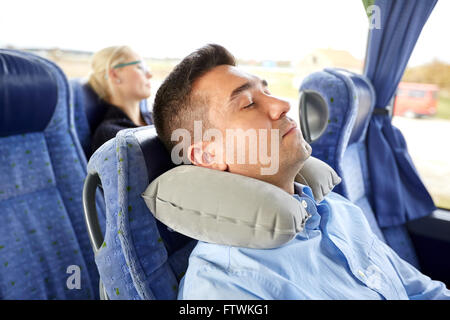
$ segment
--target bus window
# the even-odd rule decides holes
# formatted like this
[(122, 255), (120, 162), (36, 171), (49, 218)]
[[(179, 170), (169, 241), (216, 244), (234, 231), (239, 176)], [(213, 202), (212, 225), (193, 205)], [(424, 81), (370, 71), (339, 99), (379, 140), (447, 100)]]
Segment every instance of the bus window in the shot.
[(425, 96), (427, 92), (428, 91), (422, 90), (411, 90), (410, 92), (409, 90), (408, 96), (412, 98), (420, 98), (418, 99), (425, 97)]
[[(108, 1), (89, 2), (88, 6), (80, 4), (73, 7), (71, 13), (60, 22), (65, 27), (55, 31), (54, 24), (62, 18), (52, 13), (65, 10), (64, 5), (45, 0), (30, 3), (23, 19), (34, 25), (34, 33), (42, 35), (38, 40), (20, 27), (19, 22), (5, 15), (0, 20), (0, 30), (14, 30), (0, 39), (0, 46), (21, 49), (28, 49), (58, 63), (69, 78), (86, 77), (90, 71), (90, 58), (93, 52), (110, 45), (127, 44), (143, 55), (152, 72), (152, 96), (156, 93), (159, 86), (172, 69), (187, 53), (208, 43), (219, 43), (235, 54), (240, 67), (267, 80), (271, 94), (288, 99), (292, 106), (291, 116), (297, 120), (298, 90), (303, 78), (326, 67), (337, 67), (362, 73), (367, 39), (368, 21), (361, 1), (353, 1), (344, 6), (336, 1), (299, 1), (281, 0), (275, 5), (273, 1), (229, 1), (225, 7), (219, 2), (199, 1), (194, 4), (189, 1), (156, 1), (146, 4), (132, 0), (127, 8), (110, 6)], [(21, 11), (20, 2), (9, 2), (10, 12)], [(110, 16), (121, 16), (128, 19), (118, 24), (112, 22)], [(106, 6), (112, 13), (108, 16), (98, 15)], [(32, 13), (37, 11), (49, 16), (37, 18)], [(336, 21), (331, 28), (323, 28), (331, 21)], [(178, 22), (168, 24), (168, 19)], [(80, 17), (86, 22), (81, 24)], [(41, 10), (48, 7), (53, 10)], [(251, 14), (257, 8), (257, 14)], [(193, 9), (200, 6), (200, 10)]]
[[(95, 51), (110, 45), (126, 44), (136, 49), (145, 59), (152, 72), (152, 99), (159, 86), (172, 69), (187, 53), (208, 43), (222, 44), (236, 55), (239, 66), (268, 81), (270, 93), (283, 98), (291, 103), (290, 117), (298, 122), (298, 88), (305, 77), (314, 72), (328, 68), (342, 68), (362, 74), (367, 39), (368, 20), (361, 1), (350, 2), (345, 6), (335, 1), (296, 1), (280, 0), (275, 7), (272, 2), (244, 1), (231, 0), (227, 7), (201, 0), (201, 10), (193, 10), (193, 3), (177, 0), (175, 10), (171, 2), (159, 1), (144, 5), (132, 0), (127, 8), (110, 6), (111, 16), (122, 16), (128, 20), (119, 24), (112, 23), (108, 16), (98, 15), (108, 2), (104, 1), (89, 2), (90, 11), (82, 4), (72, 7), (72, 15), (65, 15), (64, 20), (53, 12), (65, 12), (64, 4), (44, 0), (28, 3), (23, 19), (34, 26), (32, 35), (22, 26), (20, 21), (4, 14), (0, 20), (0, 29), (11, 30), (0, 38), (0, 47), (29, 50), (57, 63), (69, 78), (87, 77), (90, 71), (90, 59)], [(439, 1), (421, 35), (397, 93), (394, 122), (405, 134), (413, 157), (420, 173), (439, 206), (450, 208), (449, 191), (450, 182), (448, 164), (445, 160), (450, 158), (441, 144), (441, 137), (449, 136), (450, 107), (449, 62), (441, 59), (450, 57), (449, 42), (440, 41), (435, 37), (447, 24), (444, 13), (450, 4)], [(17, 2), (8, 2), (8, 12), (21, 12), (21, 3)], [(167, 24), (167, 11), (170, 16), (178, 24)], [(331, 29), (322, 27), (331, 21), (336, 21)], [(259, 14), (249, 16), (256, 6)], [(261, 30), (250, 33), (256, 26), (261, 26)], [(53, 28), (58, 23), (65, 26), (59, 29)], [(425, 116), (429, 117), (419, 120), (410, 118)], [(87, 23), (79, 24), (80, 16)], [(40, 16), (34, 15), (36, 11), (43, 12)], [(43, 35), (36, 39), (33, 34)]]
[[(394, 111), (393, 124), (401, 130), (407, 142), (409, 152), (418, 171), (424, 183), (431, 195), (437, 207), (450, 209), (450, 151), (447, 139), (450, 135), (450, 45), (437, 36), (442, 30), (450, 29), (450, 24), (446, 17), (445, 13), (450, 7), (448, 3), (438, 2), (416, 45), (406, 70), (398, 88), (394, 104)], [(433, 56), (428, 52), (439, 52)], [(432, 46), (435, 51), (429, 51)]]

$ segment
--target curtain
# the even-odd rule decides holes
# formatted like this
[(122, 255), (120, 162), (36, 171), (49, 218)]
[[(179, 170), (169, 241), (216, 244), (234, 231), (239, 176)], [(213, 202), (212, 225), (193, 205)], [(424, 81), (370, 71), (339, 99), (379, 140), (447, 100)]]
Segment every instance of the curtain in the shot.
[(431, 197), (422, 182), (409, 155), (404, 137), (400, 131), (391, 124), (391, 120), (386, 108), (394, 94), (402, 77), (408, 61), (423, 27), (438, 0), (378, 0), (374, 3), (379, 9), (380, 27), (370, 30), (364, 74), (371, 80), (376, 92), (376, 100), (375, 110), (369, 125), (367, 138), (368, 160), (372, 190), (372, 203), (380, 227), (387, 227), (401, 225), (408, 221), (431, 214), (435, 207)]

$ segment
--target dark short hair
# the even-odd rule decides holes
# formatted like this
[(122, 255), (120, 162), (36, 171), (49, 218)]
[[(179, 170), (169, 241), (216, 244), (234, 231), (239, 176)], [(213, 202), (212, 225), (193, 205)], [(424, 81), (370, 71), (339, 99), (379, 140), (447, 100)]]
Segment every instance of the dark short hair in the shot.
[(195, 80), (199, 78), (207, 72), (217, 66), (222, 65), (236, 65), (236, 61), (233, 55), (222, 46), (215, 44), (208, 44), (185, 57), (173, 70), (167, 77), (157, 91), (153, 107), (153, 119), (156, 130), (159, 137), (169, 151), (169, 153), (178, 141), (171, 141), (172, 132), (176, 129), (181, 128), (188, 130), (193, 137), (193, 130), (194, 120), (202, 120), (207, 123), (210, 119), (204, 119), (207, 112), (203, 109), (207, 103), (207, 98), (192, 94), (192, 86)]

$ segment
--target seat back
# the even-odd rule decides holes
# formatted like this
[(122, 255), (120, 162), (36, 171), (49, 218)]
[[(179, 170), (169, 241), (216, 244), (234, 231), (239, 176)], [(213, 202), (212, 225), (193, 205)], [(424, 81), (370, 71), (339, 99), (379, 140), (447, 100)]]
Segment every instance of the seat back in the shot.
[(100, 103), (97, 95), (84, 79), (70, 79), (69, 81), (72, 92), (72, 103), (74, 110), (74, 114), (75, 126), (78, 137), (84, 151), (84, 152), (88, 158), (91, 154), (91, 136), (106, 112), (106, 108), (102, 107)]
[(167, 151), (156, 135), (156, 131), (152, 125), (133, 129), (126, 129), (119, 132), (115, 138), (108, 141), (93, 154), (88, 164), (88, 175), (99, 174), (106, 201), (106, 231), (104, 241), (96, 255), (96, 262), (103, 284), (110, 299), (176, 299), (178, 284), (187, 268), (188, 257), (197, 241), (170, 230), (154, 218), (141, 196), (151, 181), (174, 166)]
[[(104, 116), (107, 110), (100, 102), (100, 98), (98, 96), (88, 83), (86, 79), (78, 78), (74, 78), (69, 81), (72, 93), (72, 103), (74, 110), (75, 128), (86, 157), (88, 158), (92, 155), (91, 146), (91, 138)], [(140, 104), (141, 113), (147, 124), (152, 124), (151, 112), (149, 110), (147, 100), (142, 100)]]
[(371, 188), (366, 145), (366, 135), (369, 122), (375, 103), (376, 95), (370, 82), (366, 77), (341, 69), (326, 69), (321, 72), (316, 72), (305, 78), (300, 88), (301, 91), (313, 91), (319, 93), (329, 105), (329, 123), (323, 135), (316, 141), (312, 143), (312, 155), (326, 162), (333, 167), (342, 178), (341, 184), (336, 187), (335, 191), (339, 193), (360, 207), (368, 220), (374, 233), (382, 240), (388, 243), (401, 257), (414, 265), (418, 266), (416, 254), (405, 226), (398, 227), (394, 230), (388, 229), (380, 230), (371, 205)]
[[(83, 217), (82, 196), (83, 181), (86, 175), (86, 162), (74, 129), (73, 114), (70, 109), (70, 99), (68, 82), (62, 71), (53, 63), (43, 58), (24, 52), (0, 49), (0, 212), (2, 220), (0, 224), (0, 299), (89, 299), (98, 298), (98, 276)], [(79, 288), (75, 277), (80, 280)], [(75, 278), (68, 279), (72, 273)]]

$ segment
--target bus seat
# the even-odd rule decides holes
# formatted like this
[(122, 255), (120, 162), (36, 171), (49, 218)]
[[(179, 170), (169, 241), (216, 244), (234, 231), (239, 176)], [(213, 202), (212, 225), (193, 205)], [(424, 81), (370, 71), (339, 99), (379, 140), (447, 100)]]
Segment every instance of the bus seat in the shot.
[(174, 167), (169, 154), (157, 137), (155, 127), (154, 125), (122, 130), (113, 138), (100, 147), (92, 156), (88, 164), (88, 181), (94, 176), (98, 176), (104, 192), (106, 207), (106, 229), (104, 239), (95, 244), (96, 262), (104, 288), (109, 299), (176, 299), (178, 284), (187, 268), (188, 257), (197, 241), (172, 231), (155, 219), (148, 209), (141, 195), (153, 180), (166, 171)]
[(91, 135), (93, 131), (90, 129), (97, 127), (106, 111), (106, 109), (101, 107), (98, 102), (98, 96), (88, 84), (82, 79), (75, 78), (69, 80), (70, 85), (72, 92), (72, 103), (74, 110), (74, 118), (76, 131), (85, 154), (88, 159), (91, 154)]
[(314, 73), (305, 78), (300, 88), (303, 93), (314, 92), (319, 93), (328, 104), (329, 112), (328, 126), (322, 136), (312, 143), (312, 155), (326, 162), (335, 169), (342, 179), (340, 185), (336, 186), (334, 191), (339, 193), (360, 207), (371, 225), (373, 232), (390, 246), (405, 260), (418, 267), (417, 257), (409, 235), (405, 226), (381, 229), (378, 225), (371, 204), (371, 192), (370, 177), (367, 164), (367, 155), (365, 142), (368, 125), (375, 103), (375, 92), (370, 82), (366, 77), (341, 69), (326, 69), (323, 71)]
[(86, 162), (80, 145), (73, 127), (73, 116), (69, 105), (70, 99), (68, 82), (62, 71), (54, 63), (32, 54), (14, 50), (0, 49), (0, 211), (1, 215), (0, 232), (0, 299), (93, 299), (98, 297), (98, 275), (83, 217), (82, 196), (83, 181), (86, 175)]
[[(102, 120), (107, 110), (99, 102), (99, 97), (87, 82), (87, 80), (82, 78), (74, 78), (69, 80), (70, 85), (72, 92), (72, 102), (74, 110), (75, 124), (76, 131), (85, 154), (88, 160), (92, 153), (91, 146), (91, 137), (95, 130)], [(147, 124), (152, 124), (151, 111), (150, 113), (147, 100), (142, 100), (140, 106), (141, 112)]]

